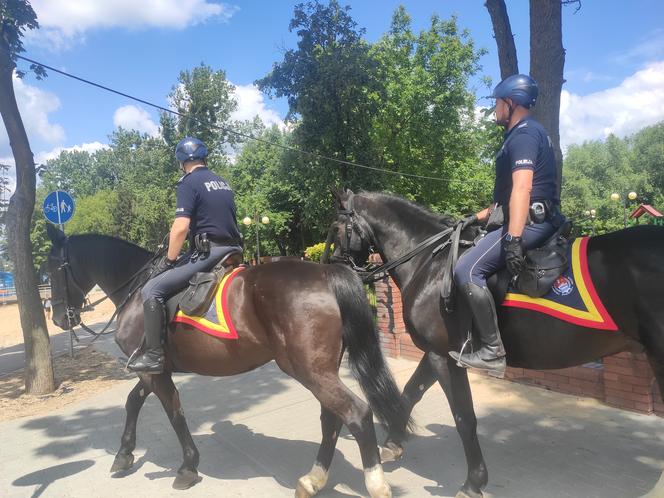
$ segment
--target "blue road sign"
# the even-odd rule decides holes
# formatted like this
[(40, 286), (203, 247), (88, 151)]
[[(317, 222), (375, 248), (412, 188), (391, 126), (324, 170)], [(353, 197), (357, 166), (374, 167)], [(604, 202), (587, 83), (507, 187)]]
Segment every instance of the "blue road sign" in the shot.
[(75, 204), (73, 198), (67, 192), (58, 190), (49, 193), (46, 197), (43, 204), (43, 211), (47, 220), (55, 224), (63, 224), (69, 221), (73, 215), (75, 210)]

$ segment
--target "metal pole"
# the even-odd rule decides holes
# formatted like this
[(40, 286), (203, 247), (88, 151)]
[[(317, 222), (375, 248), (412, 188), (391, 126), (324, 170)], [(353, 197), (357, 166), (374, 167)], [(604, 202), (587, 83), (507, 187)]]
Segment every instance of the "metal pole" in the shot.
[(623, 199), (624, 217), (624, 227), (626, 230), (627, 226), (627, 198), (626, 195)]
[(258, 222), (259, 224), (258, 215), (256, 211), (255, 215), (256, 235), (256, 242), (257, 246), (256, 247), (257, 261), (257, 265), (261, 264), (260, 261), (260, 248), (259, 233), (259, 229)]

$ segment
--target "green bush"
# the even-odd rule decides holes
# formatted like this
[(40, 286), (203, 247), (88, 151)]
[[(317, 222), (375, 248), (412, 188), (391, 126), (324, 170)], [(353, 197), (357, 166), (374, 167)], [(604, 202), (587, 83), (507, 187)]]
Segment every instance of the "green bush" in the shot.
[(317, 262), (321, 262), (320, 261), (325, 249), (325, 242), (321, 242), (306, 248), (304, 253), (306, 259)]

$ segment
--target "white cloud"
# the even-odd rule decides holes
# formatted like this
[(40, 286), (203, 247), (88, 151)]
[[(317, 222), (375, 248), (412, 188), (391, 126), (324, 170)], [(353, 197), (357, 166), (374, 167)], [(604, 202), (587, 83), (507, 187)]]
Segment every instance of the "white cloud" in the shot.
[(115, 112), (113, 118), (114, 125), (117, 127), (121, 127), (127, 130), (134, 130), (154, 136), (159, 135), (159, 127), (151, 118), (149, 113), (145, 110), (139, 107), (132, 105), (128, 105), (118, 108)]
[(625, 51), (620, 53), (613, 57), (614, 62), (622, 64), (637, 62), (649, 62), (661, 60), (664, 55), (664, 29), (659, 28), (645, 34), (638, 44)]
[(154, 27), (176, 29), (183, 29), (216, 18), (226, 22), (236, 13), (239, 7), (210, 0), (94, 0), (80, 1), (64, 0), (32, 0), (31, 3), (37, 15), (41, 29), (29, 33), (28, 40), (57, 49), (66, 48), (82, 38), (86, 31), (98, 28), (118, 28), (142, 29)]
[(250, 84), (248, 85), (235, 85), (235, 90), (234, 95), (238, 104), (238, 108), (231, 116), (232, 119), (239, 120), (252, 120), (257, 114), (266, 126), (271, 126), (276, 123), (282, 129), (285, 127), (283, 121), (277, 112), (272, 109), (267, 108), (264, 100), (264, 96), (256, 86)]
[[(60, 101), (56, 95), (29, 85), (14, 75), (13, 82), (16, 99), (26, 132), (31, 141), (42, 141), (48, 144), (56, 144), (65, 139), (65, 133), (63, 127), (49, 122), (49, 113), (56, 111), (60, 108)], [(5, 127), (0, 126), (0, 157), (11, 155), (8, 138)]]
[[(41, 151), (34, 154), (34, 161), (36, 166), (46, 163), (49, 160), (57, 158), (62, 151), (84, 151), (89, 153), (93, 153), (101, 149), (108, 149), (109, 145), (96, 142), (85, 143), (68, 147), (63, 147), (59, 146), (47, 151)], [(16, 186), (16, 177), (15, 162), (13, 156), (7, 156), (5, 157), (0, 157), (0, 164), (10, 165), (7, 176), (9, 193), (6, 194), (7, 200), (14, 191)]]
[(633, 133), (642, 128), (664, 120), (664, 61), (649, 64), (627, 78), (619, 86), (583, 96), (577, 95), (564, 90), (561, 95), (560, 122), (561, 144), (563, 149), (572, 144), (578, 144), (588, 140), (602, 139), (612, 134), (622, 137)]

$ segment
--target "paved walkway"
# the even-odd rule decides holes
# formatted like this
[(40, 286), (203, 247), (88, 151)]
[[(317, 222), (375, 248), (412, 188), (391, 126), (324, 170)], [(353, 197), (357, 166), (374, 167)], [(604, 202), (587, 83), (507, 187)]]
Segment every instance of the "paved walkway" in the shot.
[[(177, 379), (185, 412), (201, 456), (200, 470), (203, 480), (188, 491), (175, 491), (170, 487), (181, 461), (181, 449), (156, 397), (150, 396), (139, 419), (135, 469), (123, 479), (108, 475), (123, 427), (125, 397), (134, 384), (131, 380), (80, 403), (41, 417), (0, 423), (0, 497), (176, 497), (292, 497), (296, 479), (311, 467), (320, 437), (319, 406), (310, 393), (270, 364), (248, 374), (226, 378), (208, 378), (181, 374)], [(478, 414), (480, 438), (491, 477), (486, 496), (500, 498), (630, 498), (642, 495), (655, 484), (664, 465), (664, 419), (612, 409), (597, 402), (472, 375), (471, 379)], [(437, 385), (427, 393), (414, 412), (419, 426), (408, 445), (404, 460), (384, 466), (395, 497), (453, 497), (466, 476), (463, 452), (447, 405)], [(366, 496), (357, 446), (345, 431), (339, 441), (329, 485), (319, 496), (329, 498)], [(389, 360), (401, 385), (415, 368), (414, 362)]]

